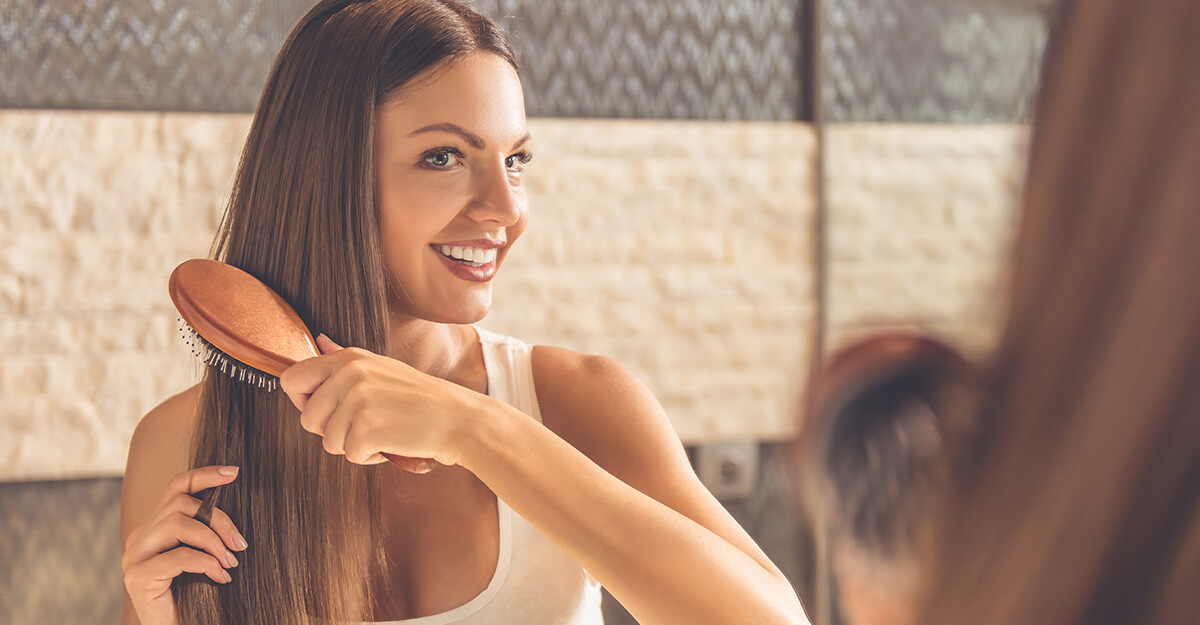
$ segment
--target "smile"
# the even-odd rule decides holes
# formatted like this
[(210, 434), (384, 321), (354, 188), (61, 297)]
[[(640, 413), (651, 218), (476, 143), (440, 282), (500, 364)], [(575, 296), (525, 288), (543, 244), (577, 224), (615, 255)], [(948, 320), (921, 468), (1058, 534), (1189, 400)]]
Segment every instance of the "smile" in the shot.
[(445, 257), (468, 266), (477, 268), (492, 262), (496, 259), (497, 251), (495, 248), (470, 247), (462, 246), (434, 245), (433, 248), (438, 252)]

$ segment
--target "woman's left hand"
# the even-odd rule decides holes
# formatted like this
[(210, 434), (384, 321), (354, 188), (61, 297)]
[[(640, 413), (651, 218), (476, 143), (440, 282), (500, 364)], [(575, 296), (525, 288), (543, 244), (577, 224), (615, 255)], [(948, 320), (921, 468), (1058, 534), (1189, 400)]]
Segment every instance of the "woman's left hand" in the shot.
[[(471, 415), (475, 414), (482, 396), (456, 384), (421, 372), (400, 361), (357, 348), (342, 348), (322, 334), (316, 339), (322, 355), (295, 364), (280, 375), (280, 386), (301, 412), (301, 423), (305, 430), (322, 436), (324, 449), (357, 464), (376, 464), (386, 460), (384, 453), (421, 460), (427, 458), (446, 465), (458, 464), (462, 456), (457, 445)], [(413, 467), (404, 467), (418, 472), (421, 461), (413, 459)]]

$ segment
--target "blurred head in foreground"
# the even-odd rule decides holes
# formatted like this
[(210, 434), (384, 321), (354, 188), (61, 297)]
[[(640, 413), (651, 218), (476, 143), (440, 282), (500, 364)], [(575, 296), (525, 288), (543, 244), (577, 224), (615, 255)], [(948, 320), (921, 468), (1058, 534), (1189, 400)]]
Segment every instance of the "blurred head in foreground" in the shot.
[(939, 537), (919, 622), (930, 625), (1157, 624), (1200, 622), (1200, 3), (1193, 0), (1095, 0), (1065, 2), (1052, 37), (1035, 120), (1007, 326), (986, 378), (982, 419), (987, 426), (979, 470), (959, 513), (948, 516), (947, 535)]
[(830, 610), (848, 625), (907, 625), (912, 623), (922, 559), (933, 545), (936, 519), (953, 500), (972, 459), (975, 429), (969, 419), (972, 375), (966, 362), (949, 346), (920, 334), (894, 332), (878, 335), (833, 353), (813, 386), (817, 393), (804, 423), (806, 473), (809, 477), (807, 503), (815, 525), (826, 544)]

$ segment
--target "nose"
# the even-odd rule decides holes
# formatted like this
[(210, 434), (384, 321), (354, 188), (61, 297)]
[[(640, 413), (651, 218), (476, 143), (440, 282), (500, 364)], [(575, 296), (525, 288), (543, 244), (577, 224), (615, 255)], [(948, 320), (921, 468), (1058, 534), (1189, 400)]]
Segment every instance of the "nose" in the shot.
[(493, 222), (503, 226), (511, 226), (519, 221), (524, 210), (525, 202), (523, 189), (510, 178), (510, 173), (502, 159), (498, 164), (476, 170), (474, 183), (475, 189), (472, 199), (465, 212), (471, 219), (482, 222)]

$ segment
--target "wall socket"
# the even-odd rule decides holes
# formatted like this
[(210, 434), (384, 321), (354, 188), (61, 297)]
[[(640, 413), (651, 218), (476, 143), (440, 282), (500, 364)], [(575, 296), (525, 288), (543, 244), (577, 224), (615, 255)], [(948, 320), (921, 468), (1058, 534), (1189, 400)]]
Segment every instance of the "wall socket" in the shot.
[(716, 498), (725, 500), (744, 498), (752, 494), (758, 478), (759, 460), (759, 443), (753, 440), (711, 444), (700, 446), (695, 449), (695, 465), (697, 474), (702, 482)]

